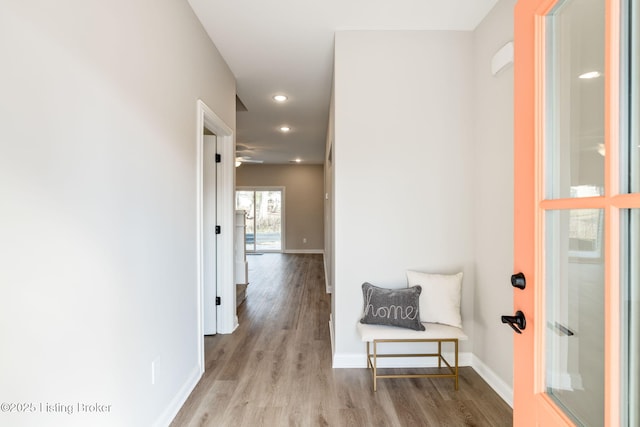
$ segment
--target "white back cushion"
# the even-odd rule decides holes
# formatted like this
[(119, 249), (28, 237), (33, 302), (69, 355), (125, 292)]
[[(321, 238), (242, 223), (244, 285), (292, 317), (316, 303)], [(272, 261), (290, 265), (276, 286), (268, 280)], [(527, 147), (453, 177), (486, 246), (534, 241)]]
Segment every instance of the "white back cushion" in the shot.
[(462, 272), (453, 275), (435, 274), (413, 271), (407, 271), (408, 287), (419, 285), (423, 288), (419, 299), (420, 307), (420, 318), (422, 322), (438, 323), (462, 328), (462, 323), (460, 311)]

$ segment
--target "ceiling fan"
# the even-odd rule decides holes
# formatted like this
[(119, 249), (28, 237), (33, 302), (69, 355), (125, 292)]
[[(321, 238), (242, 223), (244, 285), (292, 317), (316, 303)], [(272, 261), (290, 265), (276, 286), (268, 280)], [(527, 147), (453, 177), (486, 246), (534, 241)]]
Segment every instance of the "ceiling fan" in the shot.
[(254, 163), (258, 164), (263, 163), (263, 160), (252, 159), (251, 157), (245, 156), (240, 156), (235, 158), (235, 166), (238, 167), (244, 163)]
[(236, 143), (236, 151), (235, 166), (238, 167), (243, 163), (263, 163), (263, 160), (258, 160), (247, 154), (252, 154), (259, 148), (242, 143)]

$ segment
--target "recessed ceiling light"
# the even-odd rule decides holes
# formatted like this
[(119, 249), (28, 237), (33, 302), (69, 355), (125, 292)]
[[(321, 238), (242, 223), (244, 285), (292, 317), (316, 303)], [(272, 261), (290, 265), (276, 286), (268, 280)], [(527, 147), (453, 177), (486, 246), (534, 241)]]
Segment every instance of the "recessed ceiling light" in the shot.
[(300, 158), (296, 158), (295, 161), (296, 163), (300, 163), (302, 160)]
[(290, 127), (286, 126), (282, 126), (281, 128), (280, 126), (280, 131), (284, 132), (288, 132), (292, 129)]
[(587, 72), (580, 75), (579, 76), (580, 79), (593, 79), (601, 76), (601, 73), (597, 71), (589, 71), (591, 72)]
[(281, 95), (277, 95), (273, 96), (273, 99), (277, 102), (285, 102), (288, 98), (287, 96), (283, 95), (279, 94)]

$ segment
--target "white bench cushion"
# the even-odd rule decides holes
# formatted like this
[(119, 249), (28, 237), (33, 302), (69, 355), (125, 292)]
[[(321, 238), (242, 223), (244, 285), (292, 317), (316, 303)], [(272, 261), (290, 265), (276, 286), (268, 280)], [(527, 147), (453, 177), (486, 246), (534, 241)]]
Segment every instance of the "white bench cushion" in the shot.
[(462, 329), (455, 327), (441, 324), (431, 323), (423, 323), (425, 327), (425, 331), (419, 331), (403, 328), (391, 326), (363, 324), (358, 321), (357, 328), (363, 342), (373, 342), (374, 340), (387, 339), (407, 340), (410, 339), (450, 339), (467, 340), (468, 338), (464, 333)]

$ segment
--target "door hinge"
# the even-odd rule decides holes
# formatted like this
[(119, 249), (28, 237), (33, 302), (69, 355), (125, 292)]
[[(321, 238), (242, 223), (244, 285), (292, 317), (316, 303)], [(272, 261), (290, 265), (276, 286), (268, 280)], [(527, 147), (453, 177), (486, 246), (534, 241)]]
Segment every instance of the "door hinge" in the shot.
[(215, 234), (221, 234), (221, 226), (217, 225), (215, 227)]
[(215, 162), (217, 163), (221, 163), (221, 154), (216, 153), (215, 158)]
[(216, 306), (222, 305), (221, 304), (221, 297), (217, 296), (216, 299)]

